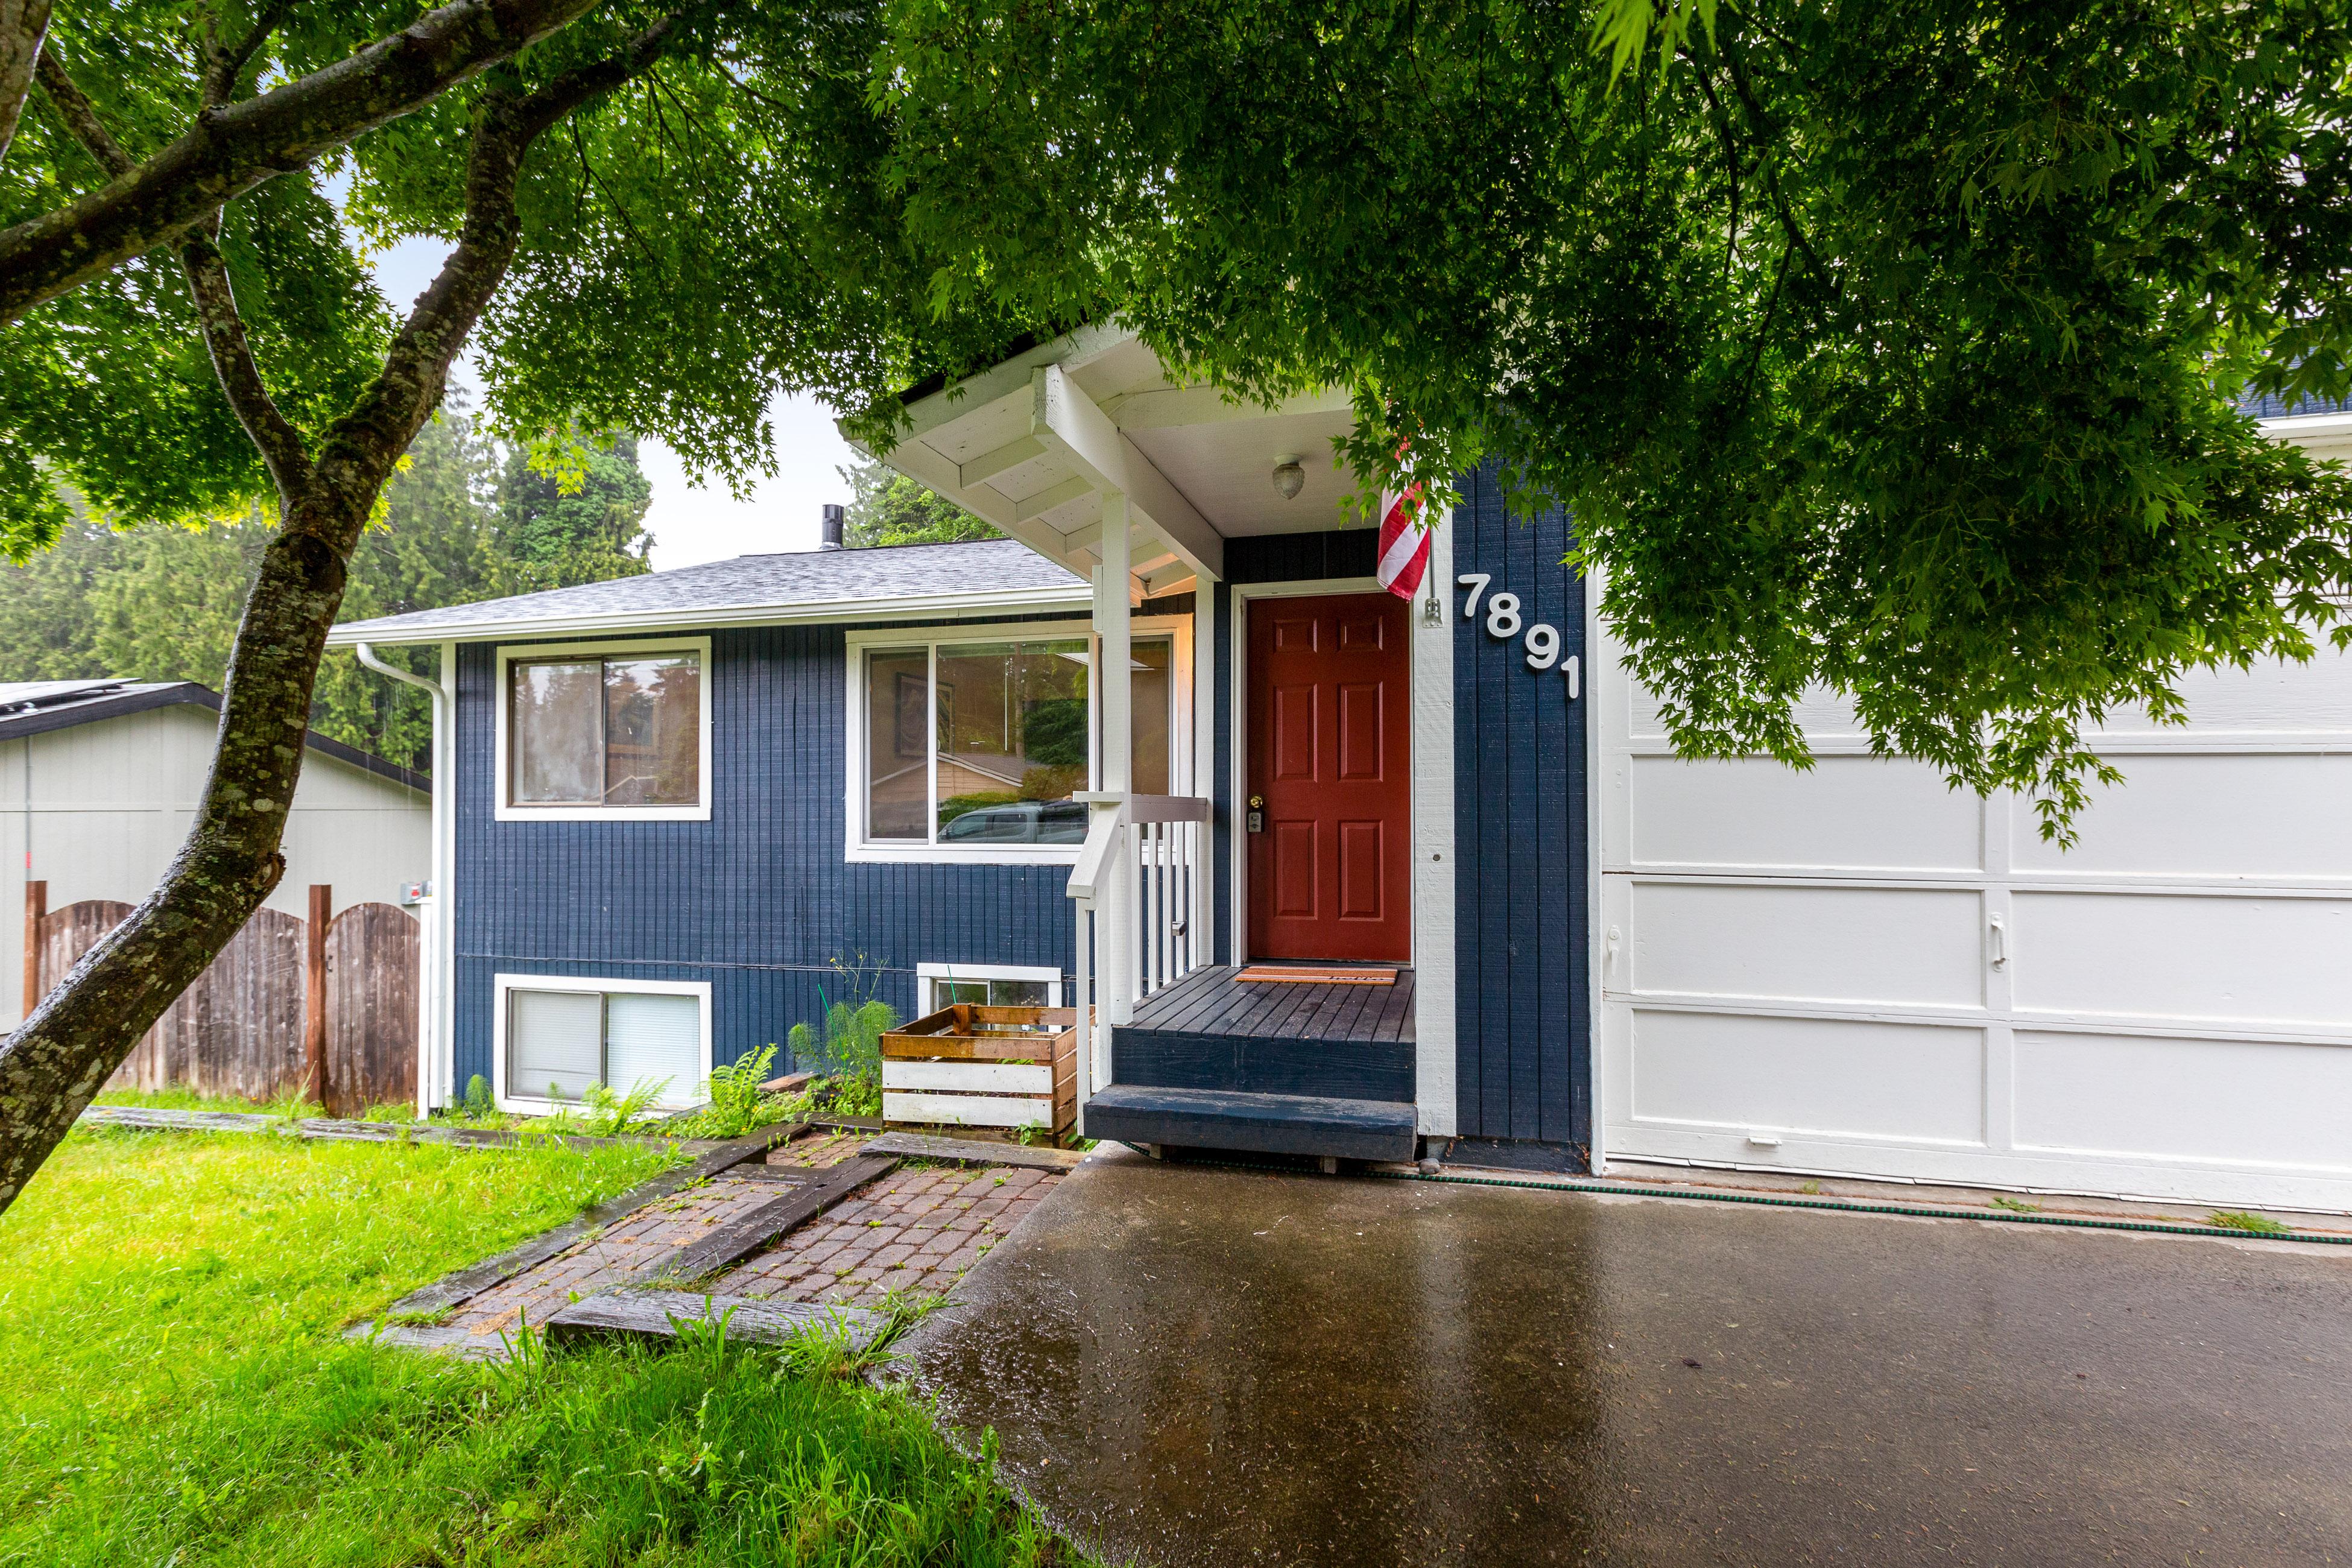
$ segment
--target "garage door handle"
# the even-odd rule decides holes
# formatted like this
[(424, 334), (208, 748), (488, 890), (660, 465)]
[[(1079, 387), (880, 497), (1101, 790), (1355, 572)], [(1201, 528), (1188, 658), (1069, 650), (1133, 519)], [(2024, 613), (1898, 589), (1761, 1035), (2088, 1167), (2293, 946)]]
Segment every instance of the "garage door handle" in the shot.
[(1998, 915), (1989, 920), (1990, 964), (1996, 970), (2005, 968), (2010, 957), (2006, 922)]

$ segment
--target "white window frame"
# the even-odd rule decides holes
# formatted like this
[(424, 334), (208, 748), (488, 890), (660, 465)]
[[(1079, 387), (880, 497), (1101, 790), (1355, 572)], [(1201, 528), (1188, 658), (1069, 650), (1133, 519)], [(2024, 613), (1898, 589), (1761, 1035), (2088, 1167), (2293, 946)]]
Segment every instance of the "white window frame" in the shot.
[(494, 975), (493, 1062), (493, 1100), (500, 1111), (542, 1116), (564, 1109), (577, 1109), (578, 1102), (514, 1092), (508, 1081), (510, 994), (517, 990), (622, 994), (691, 995), (698, 1000), (700, 1047), (700, 1078), (680, 1092), (674, 1084), (658, 1105), (664, 1109), (686, 1109), (700, 1103), (714, 1064), (711, 984), (708, 983), (499, 973)]
[(1053, 966), (920, 963), (917, 963), (919, 1006), (919, 1017), (938, 1010), (941, 1005), (937, 1000), (937, 983), (940, 981), (963, 982), (1007, 980), (1045, 982), (1047, 985), (1045, 1006), (1057, 1008), (1063, 1005), (1063, 972)]
[[(867, 840), (866, 774), (868, 742), (865, 659), (869, 651), (926, 647), (933, 672), (930, 700), (935, 704), (938, 647), (970, 643), (1086, 640), (1089, 649), (1087, 741), (1089, 788), (1095, 787), (1099, 745), (1099, 691), (1091, 673), (1099, 667), (1098, 644), (1087, 621), (1040, 621), (986, 625), (952, 624), (849, 631), (845, 637), (845, 859), (851, 863), (916, 863), (1075, 865), (1083, 844), (969, 846)], [(1172, 791), (1184, 794), (1193, 774), (1193, 616), (1174, 615), (1135, 618), (1130, 628), (1134, 636), (1171, 637), (1170, 766)], [(936, 743), (930, 752), (930, 796), (936, 800)]]
[[(712, 638), (707, 636), (504, 645), (496, 653), (494, 791), (494, 819), (499, 822), (708, 820), (711, 819), (713, 706)], [(509, 797), (511, 665), (576, 657), (607, 657), (616, 654), (642, 656), (692, 652), (699, 660), (698, 801), (691, 805), (514, 805)]]

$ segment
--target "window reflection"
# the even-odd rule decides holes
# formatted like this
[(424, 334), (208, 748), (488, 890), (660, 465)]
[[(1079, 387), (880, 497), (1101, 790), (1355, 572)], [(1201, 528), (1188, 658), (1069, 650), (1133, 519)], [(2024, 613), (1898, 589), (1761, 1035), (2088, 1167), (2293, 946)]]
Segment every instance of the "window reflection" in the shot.
[(698, 654), (668, 653), (622, 658), (575, 658), (517, 661), (509, 666), (509, 805), (695, 806), (701, 801), (701, 670)]

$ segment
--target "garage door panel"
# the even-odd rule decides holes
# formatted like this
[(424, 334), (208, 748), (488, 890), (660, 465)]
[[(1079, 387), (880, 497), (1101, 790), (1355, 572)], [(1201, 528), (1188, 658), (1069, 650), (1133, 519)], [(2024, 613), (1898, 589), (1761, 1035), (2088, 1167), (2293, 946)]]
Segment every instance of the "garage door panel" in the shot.
[(2352, 1046), (2254, 1040), (2222, 1040), (2020, 1030), (2015, 1038), (2016, 1142), (2021, 1149), (2147, 1158), (2179, 1158), (2352, 1173)]
[[(2263, 734), (2344, 733), (2352, 727), (2352, 656), (2325, 647), (2307, 665), (2265, 662), (2250, 670), (2196, 671), (2184, 675), (2179, 682), (2192, 731)], [(2179, 726), (2152, 724), (2136, 707), (2111, 716), (2102, 733), (2134, 736), (2185, 733)]]
[(1984, 1138), (1983, 1089), (1986, 1038), (1984, 1030), (1862, 1020), (1817, 1020), (1634, 1008), (1632, 1023), (1632, 1108), (1636, 1121), (1729, 1130), (1886, 1138), (1951, 1144), (1980, 1144)]
[(2276, 877), (2312, 880), (2352, 878), (2352, 754), (2140, 753), (2113, 759), (2126, 775), (2124, 785), (2095, 790), (2090, 807), (2077, 816), (2078, 843), (2064, 851), (2040, 837), (2033, 813), (2011, 813), (2012, 862), (2021, 872), (2097, 875)]
[(1646, 755), (1633, 758), (1632, 863), (1766, 869), (1779, 868), (1968, 871), (1982, 867), (1983, 814), (1978, 796), (1951, 792), (1934, 768), (1914, 762), (1842, 755), (1821, 756), (1810, 773), (1764, 759), (1693, 761)]
[(1636, 879), (1631, 887), (1632, 990), (1651, 994), (1763, 998), (1830, 1004), (1975, 1007), (1982, 1005), (1980, 895), (1973, 889), (1815, 887), (1780, 884), (1652, 882)]
[[(1864, 733), (1853, 704), (1825, 688), (1810, 688), (1793, 707), (1801, 731), (1811, 740), (1855, 739)], [(1621, 668), (1618, 678), (1626, 683), (1627, 693), (1623, 709), (1628, 720), (1627, 738), (1639, 742), (1658, 742), (1667, 738), (1658, 697)]]
[(2020, 890), (2014, 896), (2014, 998), (2021, 1011), (2352, 1026), (2352, 899)]

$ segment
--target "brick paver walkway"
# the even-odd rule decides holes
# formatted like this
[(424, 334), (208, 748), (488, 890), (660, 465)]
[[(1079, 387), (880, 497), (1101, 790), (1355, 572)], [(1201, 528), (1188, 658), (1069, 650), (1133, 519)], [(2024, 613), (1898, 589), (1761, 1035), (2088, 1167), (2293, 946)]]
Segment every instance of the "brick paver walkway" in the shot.
[(721, 1277), (712, 1289), (718, 1293), (869, 1307), (896, 1292), (945, 1293), (979, 1258), (1012, 1232), (1062, 1177), (1057, 1173), (1031, 1169), (929, 1166), (900, 1168), (833, 1211), (785, 1236), (773, 1248)]
[[(785, 1236), (776, 1247), (708, 1285), (713, 1293), (870, 1307), (893, 1291), (945, 1292), (979, 1257), (1013, 1229), (1058, 1180), (1059, 1173), (1025, 1169), (911, 1164), (900, 1166), (827, 1214)], [(773, 1179), (729, 1172), (692, 1185), (631, 1214), (559, 1255), (462, 1302), (446, 1321), (449, 1328), (485, 1342), (513, 1331), (520, 1321), (539, 1324), (572, 1301), (608, 1287), (646, 1281), (674, 1250), (785, 1190)], [(819, 1131), (768, 1153), (766, 1165), (821, 1170), (852, 1155), (874, 1134)]]

